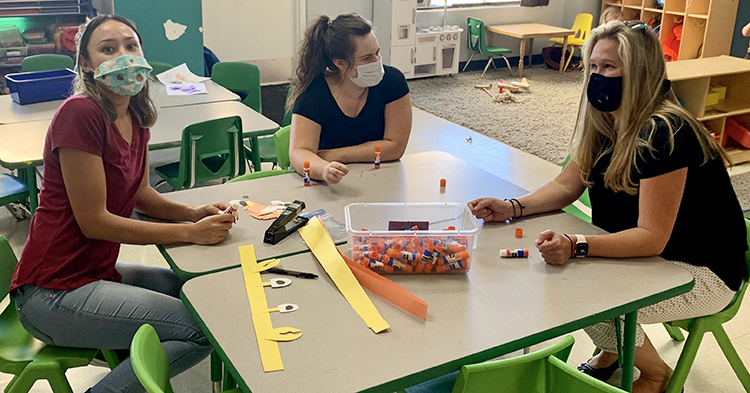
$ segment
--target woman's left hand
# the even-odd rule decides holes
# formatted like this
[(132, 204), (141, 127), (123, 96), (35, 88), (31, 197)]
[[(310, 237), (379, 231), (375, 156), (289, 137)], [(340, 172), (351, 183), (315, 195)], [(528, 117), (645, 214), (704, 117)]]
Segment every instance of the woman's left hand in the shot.
[(559, 266), (565, 264), (570, 259), (571, 251), (571, 241), (563, 235), (550, 230), (546, 230), (539, 234), (538, 238), (534, 241), (545, 262), (551, 265)]
[(226, 210), (230, 206), (225, 202), (214, 202), (214, 203), (197, 206), (193, 207), (193, 215), (192, 222), (196, 222), (200, 220), (205, 217), (217, 214)]

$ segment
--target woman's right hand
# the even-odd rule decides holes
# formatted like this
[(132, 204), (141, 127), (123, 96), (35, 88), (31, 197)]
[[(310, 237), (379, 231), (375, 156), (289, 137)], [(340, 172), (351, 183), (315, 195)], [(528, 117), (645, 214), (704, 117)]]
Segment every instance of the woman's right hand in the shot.
[(472, 201), (467, 204), (471, 211), (478, 219), (482, 219), (486, 222), (503, 222), (514, 217), (514, 211), (511, 202), (500, 200), (496, 198), (479, 198)]
[(218, 214), (207, 216), (192, 224), (190, 229), (189, 242), (192, 243), (205, 245), (216, 244), (222, 241), (228, 234), (235, 220), (234, 215), (221, 212)]
[(330, 184), (336, 184), (340, 182), (344, 176), (346, 176), (349, 172), (348, 168), (342, 163), (335, 161), (331, 161), (324, 167), (322, 175), (323, 180)]

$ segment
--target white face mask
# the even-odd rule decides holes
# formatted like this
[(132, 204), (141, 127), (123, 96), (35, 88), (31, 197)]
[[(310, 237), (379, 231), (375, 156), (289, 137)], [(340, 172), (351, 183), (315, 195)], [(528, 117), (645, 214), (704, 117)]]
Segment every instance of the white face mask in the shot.
[(355, 78), (349, 77), (358, 87), (365, 88), (376, 86), (380, 83), (384, 75), (384, 70), (381, 58), (378, 61), (358, 66), (354, 66), (358, 72), (358, 76)]

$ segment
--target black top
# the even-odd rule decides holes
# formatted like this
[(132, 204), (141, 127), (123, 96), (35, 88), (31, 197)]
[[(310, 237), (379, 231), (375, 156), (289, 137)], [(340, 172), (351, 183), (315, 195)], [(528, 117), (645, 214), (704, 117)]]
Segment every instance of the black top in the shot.
[[(671, 236), (661, 256), (666, 259), (707, 267), (726, 283), (729, 288), (736, 291), (740, 285), (745, 264), (744, 254), (747, 249), (746, 230), (742, 211), (721, 158), (717, 156), (702, 166), (703, 156), (699, 140), (686, 122), (674, 135), (674, 149), (670, 154), (669, 143), (669, 130), (662, 120), (657, 119), (657, 127), (652, 142), (653, 152), (644, 151), (636, 160), (637, 170), (633, 170), (633, 179), (637, 185), (641, 179), (652, 178), (684, 167), (688, 168), (685, 188)], [(616, 192), (604, 187), (604, 172), (611, 162), (611, 152), (602, 157), (593, 168), (590, 180), (594, 183), (589, 191), (592, 208), (592, 220), (593, 224), (612, 233), (636, 227), (639, 215), (638, 195), (631, 196), (624, 192)], [(611, 145), (611, 140), (605, 138), (602, 151)]]
[(377, 85), (369, 88), (367, 99), (364, 106), (358, 115), (354, 118), (345, 115), (338, 106), (325, 80), (323, 74), (315, 79), (306, 90), (295, 101), (293, 113), (303, 116), (315, 122), (321, 126), (321, 130), (318, 149), (325, 150), (358, 145), (371, 141), (382, 140), (384, 136), (385, 122), (385, 106), (389, 103), (399, 99), (410, 92), (405, 78), (401, 72), (396, 68), (384, 65), (385, 73), (382, 81)]

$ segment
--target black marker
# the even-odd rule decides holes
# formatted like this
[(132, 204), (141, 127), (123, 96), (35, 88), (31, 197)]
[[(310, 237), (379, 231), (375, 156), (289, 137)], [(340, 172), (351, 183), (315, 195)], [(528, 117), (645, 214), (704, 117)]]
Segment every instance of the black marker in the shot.
[(308, 279), (314, 279), (318, 277), (318, 275), (311, 273), (288, 270), (281, 268), (277, 267), (273, 267), (266, 270), (267, 272), (285, 275), (295, 276), (296, 277)]

